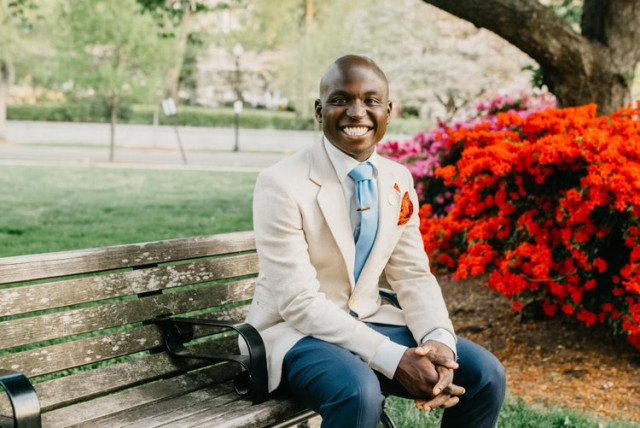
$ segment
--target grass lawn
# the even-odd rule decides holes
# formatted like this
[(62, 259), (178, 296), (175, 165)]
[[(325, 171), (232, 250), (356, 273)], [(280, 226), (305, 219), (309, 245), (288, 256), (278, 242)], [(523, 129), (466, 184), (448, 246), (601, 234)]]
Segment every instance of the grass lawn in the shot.
[[(193, 236), (252, 229), (251, 198), (256, 174), (175, 170), (122, 169), (71, 167), (3, 166), (0, 170), (0, 256), (7, 256)], [(638, 424), (605, 422), (591, 417), (563, 410), (542, 410), (509, 398), (499, 421), (499, 427), (632, 427)], [(391, 397), (388, 403), (389, 412), (400, 427), (438, 427), (441, 412), (424, 413), (415, 409), (412, 401)]]
[(106, 168), (3, 166), (0, 170), (0, 256), (17, 255), (194, 236), (252, 229), (251, 198), (256, 174), (177, 170), (112, 169)]
[[(508, 396), (508, 394), (499, 417), (498, 428), (623, 428), (637, 427), (640, 425), (629, 422), (607, 421), (561, 408), (545, 409), (526, 404), (523, 400)], [(391, 417), (399, 428), (434, 428), (439, 427), (442, 414), (440, 408), (428, 413), (415, 409), (413, 401), (394, 397), (388, 397), (386, 406)]]

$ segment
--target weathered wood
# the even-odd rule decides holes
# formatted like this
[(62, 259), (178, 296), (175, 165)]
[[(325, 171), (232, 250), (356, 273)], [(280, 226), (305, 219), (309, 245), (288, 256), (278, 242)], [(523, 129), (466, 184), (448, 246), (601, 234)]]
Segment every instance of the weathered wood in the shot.
[(192, 258), (213, 256), (223, 254), (246, 251), (256, 249), (252, 231), (190, 238), (80, 250), (0, 258), (0, 284), (4, 284), (85, 273), (156, 264)]
[[(208, 389), (200, 390), (193, 393), (185, 400), (180, 397), (161, 404), (153, 404), (144, 408), (106, 418), (90, 423), (83, 424), (83, 426), (95, 428), (99, 427), (103, 428), (139, 426), (148, 427), (170, 426), (175, 424), (185, 417), (222, 406), (226, 404), (240, 399), (231, 386), (231, 381), (226, 384)], [(223, 395), (221, 391), (227, 391)]]
[(95, 331), (154, 319), (161, 315), (186, 313), (250, 299), (253, 294), (254, 278), (211, 286), (152, 296), (85, 308), (47, 314), (34, 317), (11, 320), (0, 323), (0, 350), (23, 345)]
[(258, 272), (258, 262), (257, 255), (253, 253), (182, 264), (95, 276), (12, 288), (0, 289), (0, 314), (6, 316), (84, 303), (154, 291), (238, 276), (254, 274)]
[(117, 393), (87, 401), (48, 412), (43, 415), (43, 426), (48, 427), (87, 426), (102, 426), (114, 428), (118, 426), (144, 426), (136, 421), (157, 414), (167, 413), (193, 402), (199, 402), (214, 397), (227, 396), (229, 401), (239, 398), (233, 390), (228, 368), (224, 366), (217, 366), (209, 369), (189, 373), (169, 379), (147, 384)]
[[(107, 427), (262, 426), (275, 423), (300, 413), (305, 408), (285, 399), (274, 400), (255, 406), (234, 392), (231, 380), (240, 367), (231, 363), (212, 364), (206, 360), (173, 358), (163, 351), (161, 332), (154, 321), (158, 316), (204, 313), (201, 317), (240, 322), (247, 316), (247, 303), (253, 295), (255, 278), (247, 278), (258, 273), (258, 263), (252, 231), (223, 235), (0, 259), (0, 310), (0, 316), (22, 316), (0, 322), (0, 367), (20, 371), (36, 381), (35, 387), (43, 412), (43, 427)], [(237, 336), (215, 336), (219, 328), (198, 326), (195, 331), (194, 351), (213, 353), (238, 353)], [(4, 393), (0, 393), (0, 415), (9, 416), (12, 410)], [(76, 274), (91, 274), (80, 278), (59, 278)], [(30, 281), (57, 279), (37, 284), (22, 284)], [(17, 347), (32, 344), (36, 346), (25, 350)], [(241, 305), (230, 308), (224, 306), (232, 303)], [(44, 380), (51, 374), (61, 377)]]
[[(134, 360), (94, 369), (36, 384), (35, 388), (43, 410), (48, 411), (124, 389), (147, 382), (151, 382), (160, 379), (167, 379), (180, 374), (209, 365), (206, 361), (194, 360), (175, 360), (165, 353), (158, 353)], [(221, 352), (235, 352), (237, 348), (237, 340), (234, 336), (220, 341), (220, 345), (215, 348)], [(226, 366), (221, 375), (220, 381), (227, 379), (236, 372), (237, 366)], [(0, 414), (10, 414), (5, 400), (0, 400)]]
[(205, 408), (198, 412), (185, 417), (163, 426), (168, 426), (184, 428), (201, 427), (222, 427), (227, 428), (262, 427), (277, 423), (287, 418), (306, 410), (305, 407), (289, 399), (274, 399), (258, 405), (252, 406), (249, 400), (243, 399), (230, 402), (221, 406)]
[[(82, 339), (0, 356), (0, 368), (5, 368), (21, 372), (30, 378), (110, 359), (148, 350), (160, 348), (162, 344), (161, 331), (154, 325), (147, 325), (114, 333)], [(248, 307), (243, 306), (224, 310), (216, 313), (212, 317), (238, 323), (245, 319)], [(196, 338), (208, 333), (196, 329)], [(218, 331), (211, 328), (210, 331)]]

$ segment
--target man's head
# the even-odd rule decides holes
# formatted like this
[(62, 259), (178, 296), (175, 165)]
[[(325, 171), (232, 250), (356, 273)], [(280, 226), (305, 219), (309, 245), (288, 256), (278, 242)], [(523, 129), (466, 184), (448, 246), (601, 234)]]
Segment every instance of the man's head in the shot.
[(387, 78), (381, 70), (370, 58), (348, 54), (336, 60), (325, 72), (320, 83), (320, 98), (315, 101), (315, 117), (322, 125), (324, 135), (337, 148), (359, 161), (364, 161), (374, 152), (375, 146), (383, 137), (390, 119), (392, 105), (388, 98), (389, 94)]

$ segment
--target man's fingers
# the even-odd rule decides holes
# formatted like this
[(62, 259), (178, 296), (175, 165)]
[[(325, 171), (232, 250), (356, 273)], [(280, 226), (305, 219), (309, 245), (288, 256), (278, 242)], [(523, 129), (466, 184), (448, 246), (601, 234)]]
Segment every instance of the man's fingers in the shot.
[(429, 411), (438, 407), (442, 406), (448, 402), (452, 397), (447, 394), (440, 394), (430, 400), (416, 400), (415, 402), (417, 408), (425, 411)]
[(463, 387), (451, 383), (444, 389), (444, 393), (446, 393), (453, 396), (459, 396), (463, 395), (466, 391)]
[(446, 367), (446, 368), (455, 370), (455, 369), (459, 368), (459, 364), (452, 359), (443, 355), (434, 352), (430, 352), (425, 355), (432, 363)]
[(433, 390), (433, 394), (436, 396), (442, 392), (446, 388), (450, 385), (453, 379), (453, 371), (442, 366), (437, 366), (437, 370), (439, 377), (438, 382), (434, 385)]
[(459, 397), (455, 396), (451, 397), (441, 406), (441, 407), (446, 409), (455, 406), (460, 401)]
[(425, 356), (430, 353), (433, 349), (433, 348), (427, 345), (423, 345), (416, 347), (415, 350), (416, 355), (423, 356)]

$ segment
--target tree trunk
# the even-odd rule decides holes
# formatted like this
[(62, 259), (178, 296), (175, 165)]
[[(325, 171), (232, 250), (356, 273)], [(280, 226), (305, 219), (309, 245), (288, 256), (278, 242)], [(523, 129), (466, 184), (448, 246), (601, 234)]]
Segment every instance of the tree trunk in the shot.
[(544, 81), (557, 98), (560, 106), (573, 106), (596, 102), (600, 114), (608, 114), (622, 107), (630, 101), (630, 93), (636, 64), (640, 59), (640, 2), (627, 0), (584, 0), (581, 33), (576, 32), (565, 20), (555, 14), (551, 9), (535, 0), (422, 0), (447, 12), (469, 21), (478, 27), (486, 28), (502, 37), (537, 61), (543, 71)]
[(115, 141), (115, 127), (117, 119), (117, 104), (118, 98), (117, 94), (114, 90), (111, 94), (110, 99), (109, 112), (110, 110), (110, 150), (109, 161), (114, 161)]
[(192, 15), (192, 12), (190, 8), (190, 2), (185, 2), (184, 5), (182, 19), (178, 30), (177, 43), (176, 59), (173, 65), (171, 65), (167, 72), (167, 82), (165, 95), (174, 99), (175, 102), (178, 103), (179, 80), (186, 50)]
[(5, 61), (0, 60), (0, 142), (5, 141), (6, 139), (6, 114), (8, 93), (10, 82), (10, 70), (11, 68), (9, 63)]

